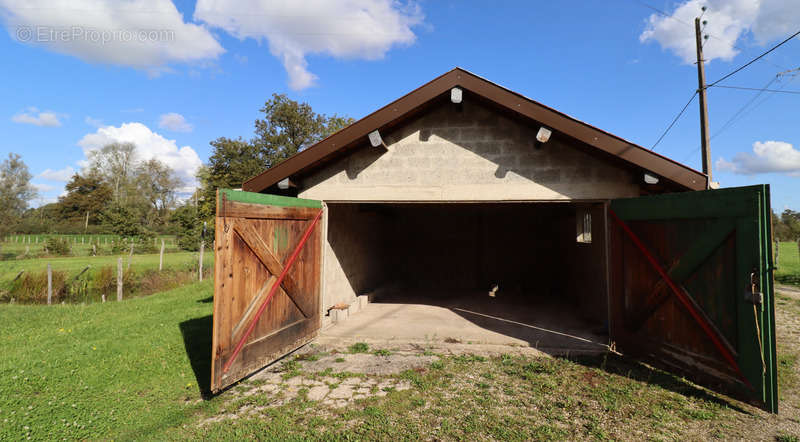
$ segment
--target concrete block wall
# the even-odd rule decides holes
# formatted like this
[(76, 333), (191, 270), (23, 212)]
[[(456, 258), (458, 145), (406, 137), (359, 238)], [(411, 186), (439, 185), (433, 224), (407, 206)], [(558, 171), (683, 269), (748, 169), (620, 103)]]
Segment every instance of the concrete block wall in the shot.
[(537, 150), (533, 143), (539, 126), (523, 124), (478, 103), (464, 102), (461, 112), (452, 102), (440, 105), (391, 133), (382, 134), (389, 150), (369, 147), (365, 138), (365, 147), (323, 168), (300, 182), (300, 197), (330, 201), (478, 201), (604, 199), (639, 195), (639, 186), (629, 170), (598, 158), (554, 138)]

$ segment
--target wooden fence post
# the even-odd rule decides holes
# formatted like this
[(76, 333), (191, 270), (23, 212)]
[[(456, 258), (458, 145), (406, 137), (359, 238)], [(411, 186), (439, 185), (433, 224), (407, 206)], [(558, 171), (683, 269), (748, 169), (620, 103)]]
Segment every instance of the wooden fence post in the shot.
[(165, 247), (165, 242), (162, 238), (161, 243), (160, 255), (159, 264), (159, 272), (162, 271), (163, 267), (163, 262)]
[(203, 278), (203, 263), (204, 245), (204, 241), (201, 241), (200, 248), (198, 267), (199, 281), (202, 282)]
[(123, 276), (122, 261), (124, 260), (119, 256), (117, 266), (117, 301), (121, 301), (123, 297)]
[(134, 246), (133, 241), (131, 244), (130, 251), (128, 259), (127, 269), (129, 270), (131, 265), (132, 257), (134, 250)]
[(48, 287), (47, 304), (50, 305), (52, 304), (52, 293), (53, 295), (52, 286), (52, 268), (50, 263), (48, 263), (47, 266), (47, 275)]

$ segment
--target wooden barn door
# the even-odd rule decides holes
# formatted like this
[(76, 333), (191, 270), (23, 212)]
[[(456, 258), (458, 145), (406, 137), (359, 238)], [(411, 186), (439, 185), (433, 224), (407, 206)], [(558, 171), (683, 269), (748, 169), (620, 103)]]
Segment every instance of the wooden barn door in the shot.
[(777, 412), (777, 387), (769, 186), (758, 186), (661, 195), (611, 201), (609, 214), (611, 274), (610, 323), (611, 338), (620, 351), (657, 362), (663, 367), (683, 374), (702, 384), (744, 399), (769, 411)]
[(215, 280), (213, 312), (213, 337), (211, 381), (211, 390), (217, 392), (311, 340), (317, 333), (320, 327), (321, 204), (317, 201), (220, 189), (218, 193), (215, 234)]

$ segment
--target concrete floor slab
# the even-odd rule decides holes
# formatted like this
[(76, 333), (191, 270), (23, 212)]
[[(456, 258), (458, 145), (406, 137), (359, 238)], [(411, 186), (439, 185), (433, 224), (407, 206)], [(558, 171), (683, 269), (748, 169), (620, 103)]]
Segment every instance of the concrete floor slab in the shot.
[(602, 330), (575, 317), (575, 312), (567, 307), (550, 304), (523, 303), (497, 300), (484, 296), (445, 297), (410, 297), (407, 302), (392, 302), (370, 303), (347, 320), (333, 325), (322, 331), (320, 339), (327, 342), (339, 340), (350, 342), (355, 341), (397, 343), (423, 343), (484, 344), (532, 347), (549, 354), (606, 352), (608, 339)]

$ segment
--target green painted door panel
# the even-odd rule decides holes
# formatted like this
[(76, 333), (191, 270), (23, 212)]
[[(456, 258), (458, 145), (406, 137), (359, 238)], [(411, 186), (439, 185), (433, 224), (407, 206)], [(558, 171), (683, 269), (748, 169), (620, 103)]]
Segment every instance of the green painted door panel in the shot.
[[(772, 412), (777, 412), (777, 382), (770, 195), (768, 184), (745, 187), (660, 195), (612, 200), (609, 212), (610, 288), (609, 305), (611, 338), (623, 353), (657, 362), (663, 367), (684, 374), (704, 385), (745, 400)], [(755, 284), (755, 292), (763, 294), (761, 302), (753, 302), (751, 282)]]

